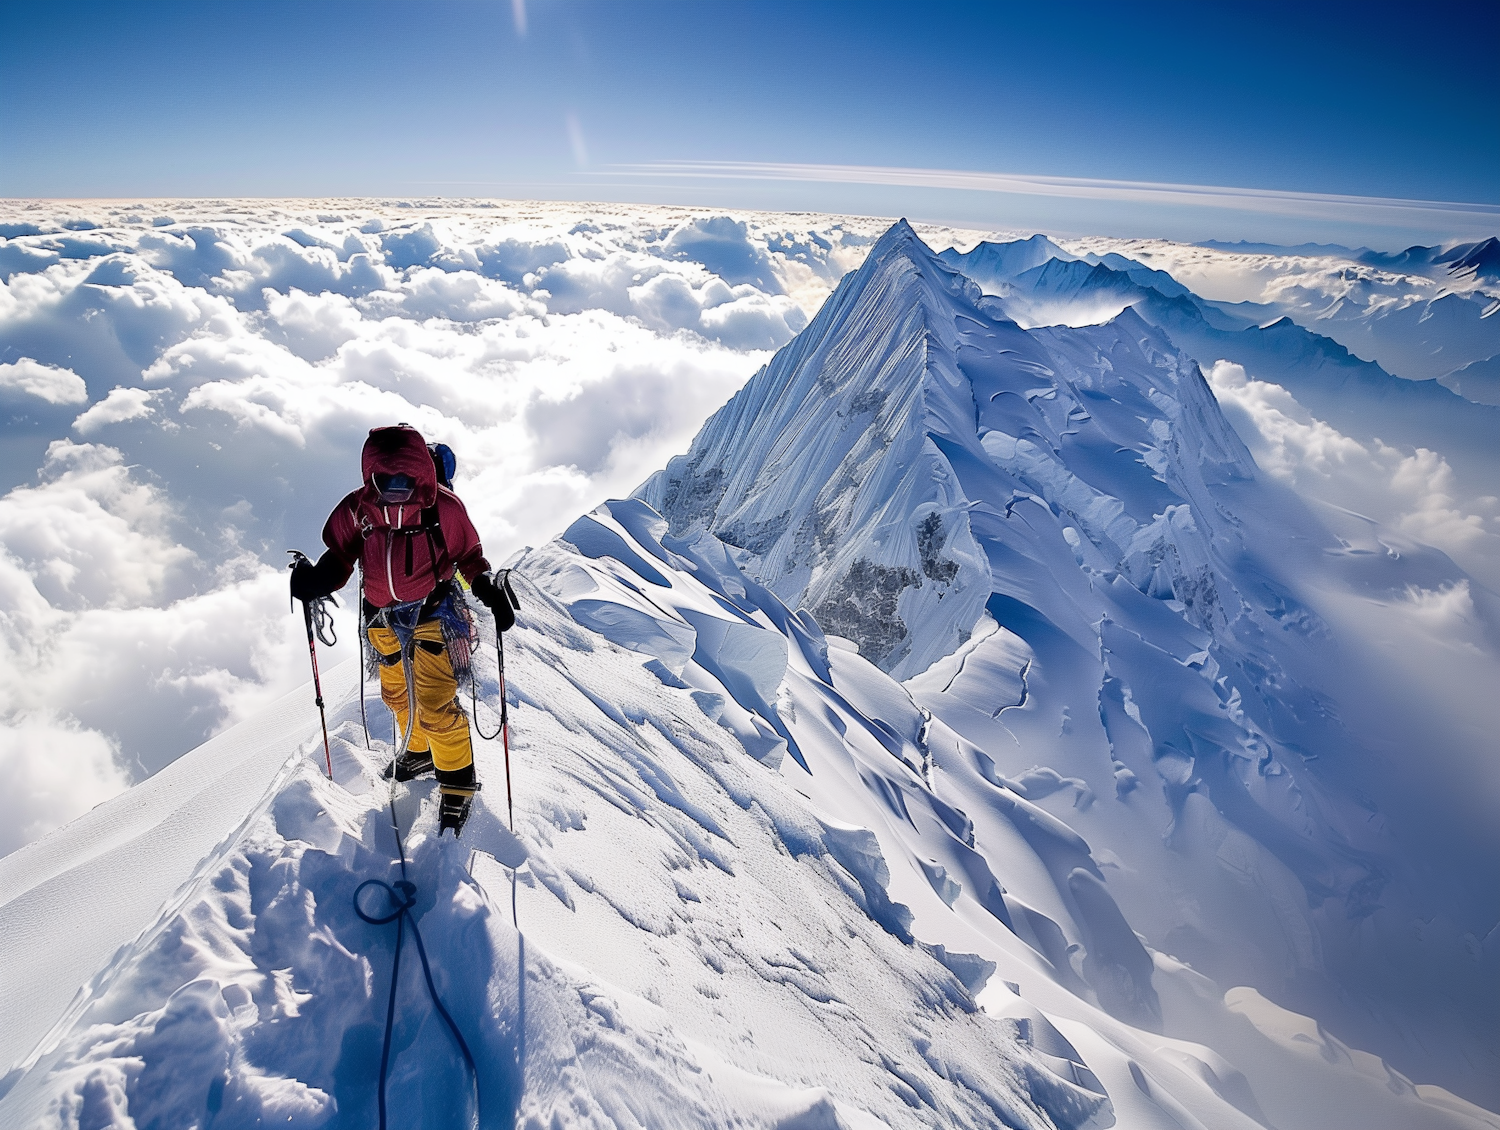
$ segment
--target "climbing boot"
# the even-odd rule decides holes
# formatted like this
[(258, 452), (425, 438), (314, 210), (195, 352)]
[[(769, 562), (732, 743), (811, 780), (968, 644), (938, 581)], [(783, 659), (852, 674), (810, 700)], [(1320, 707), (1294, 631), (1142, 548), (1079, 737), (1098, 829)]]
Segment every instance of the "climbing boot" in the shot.
[(456, 840), (460, 835), (471, 810), (473, 797), (480, 787), (472, 763), (462, 769), (451, 771), (436, 770), (436, 774), (440, 788), (439, 823), (439, 836), (451, 829)]
[(388, 781), (393, 775), (397, 782), (406, 782), (426, 774), (434, 772), (434, 765), (430, 749), (421, 751), (408, 751), (388, 764), (383, 775)]
[(459, 838), (470, 813), (472, 802), (472, 794), (467, 795), (443, 793), (440, 804), (439, 815), (439, 835), (449, 830), (453, 832), (455, 839)]

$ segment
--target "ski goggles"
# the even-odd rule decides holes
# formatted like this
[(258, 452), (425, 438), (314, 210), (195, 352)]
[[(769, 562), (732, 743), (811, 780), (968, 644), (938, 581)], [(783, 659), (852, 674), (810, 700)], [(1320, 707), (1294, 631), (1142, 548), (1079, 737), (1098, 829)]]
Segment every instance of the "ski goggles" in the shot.
[(411, 476), (404, 474), (378, 474), (374, 476), (374, 484), (382, 503), (399, 504), (409, 501), (415, 492), (416, 480)]

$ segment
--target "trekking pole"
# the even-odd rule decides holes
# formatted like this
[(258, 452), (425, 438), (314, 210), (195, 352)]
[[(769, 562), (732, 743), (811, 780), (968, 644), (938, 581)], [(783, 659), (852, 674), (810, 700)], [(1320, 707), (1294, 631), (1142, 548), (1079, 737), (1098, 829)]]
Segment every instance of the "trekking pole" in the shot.
[[(326, 708), (321, 688), (319, 669), (316, 654), (316, 644), (324, 624), (331, 620), (323, 606), (321, 598), (316, 601), (302, 600), (315, 692), (315, 699), (320, 715), (328, 779), (332, 782), (331, 748), (326, 725)], [(288, 550), (293, 556), (292, 568), (308, 558), (298, 550)], [(316, 623), (313, 608), (314, 602), (319, 605)], [(330, 646), (337, 640), (333, 638), (323, 641)]]
[[(508, 704), (506, 692), (504, 641), (504, 631), (497, 618), (496, 629), (500, 725), (495, 733), (487, 734), (478, 722), (477, 706), (478, 700), (477, 681), (470, 682), (473, 696), (475, 722), (480, 737), (488, 741), (500, 736), (503, 745), (507, 792), (508, 826), (514, 832), (513, 793), (508, 731)], [(512, 613), (508, 624), (514, 624), (514, 614), (521, 607), (509, 580), (509, 570), (503, 570), (499, 586), (509, 604)]]
[(514, 833), (513, 799), (511, 765), (508, 736), (508, 705), (506, 693), (506, 687), (503, 633), (497, 631), (498, 677), (500, 700), (500, 719), (507, 789), (508, 827)]

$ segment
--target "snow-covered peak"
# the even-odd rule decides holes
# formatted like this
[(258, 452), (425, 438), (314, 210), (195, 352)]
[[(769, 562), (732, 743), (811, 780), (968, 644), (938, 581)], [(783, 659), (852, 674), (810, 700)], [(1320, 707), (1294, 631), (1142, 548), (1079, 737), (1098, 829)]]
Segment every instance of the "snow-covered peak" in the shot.
[[(1467, 1000), (1460, 1024), (1438, 1009), (1416, 1022), (1387, 970), (1404, 943), (1349, 945), (1346, 922), (1373, 919), (1382, 938), (1418, 917), (1441, 918), (1479, 938), (1493, 925), (1493, 901), (1442, 863), (1449, 852), (1489, 852), (1469, 767), (1482, 762), (1476, 707), (1393, 711), (1401, 678), (1359, 654), (1340, 592), (1351, 582), (1386, 599), (1470, 583), (1443, 557), (1411, 548), (1372, 562), (1361, 545), (1371, 535), (1341, 526), (1337, 534), (1257, 470), (1192, 361), (1131, 308), (1101, 326), (1023, 329), (898, 225), (804, 332), (707, 423), (688, 451), (638, 491), (682, 538), (708, 533), (739, 549), (744, 571), (907, 686), (920, 704), (984, 750), (1012, 780), (1036, 771), (1038, 786), (1081, 807), (1066, 819), (1126, 863), (1113, 881), (1132, 924), (1162, 950), (1310, 1011), (1331, 984), (1351, 1004), (1326, 1011), (1325, 1020), (1389, 1052), (1405, 1038), (1359, 1010), (1404, 1016), (1438, 1042), (1495, 1039), (1457, 953), (1429, 934), (1446, 992)], [(1232, 890), (1227, 865), (1187, 863), (1197, 850), (1231, 841), (1244, 844), (1253, 881), (1234, 914), (1204, 916), (1161, 888)], [(1425, 734), (1449, 752), (1419, 785), (1393, 750)], [(1441, 846), (1430, 833), (1434, 813), (1455, 802), (1467, 811)], [(1102, 274), (1103, 265), (1051, 263), (1040, 270)], [(1025, 686), (1019, 702), (999, 688)]]
[(980, 285), (988, 293), (998, 292), (1005, 282), (1050, 260), (1068, 261), (1075, 258), (1043, 235), (1037, 234), (1026, 239), (1002, 243), (984, 241), (965, 253), (959, 253), (955, 247), (943, 251), (939, 257), (950, 266), (961, 271)]
[(1500, 238), (1492, 237), (1465, 249), (1463, 254), (1452, 261), (1449, 265), (1449, 272), (1456, 276), (1468, 275), (1480, 279), (1500, 279)]
[[(641, 488), (640, 495), (666, 515), (675, 534), (707, 529), (751, 555), (753, 572), (786, 601), (807, 606), (827, 629), (856, 640), (867, 659), (903, 678), (953, 652), (977, 620), (991, 589), (991, 563), (971, 530), (971, 510), (1012, 506), (1016, 489), (969, 475), (967, 469), (1032, 457), (1073, 480), (1065, 447), (1101, 445), (1135, 451), (1127, 465), (1164, 488), (1157, 496), (1132, 490), (1114, 515), (1094, 519), (1098, 537), (1114, 521), (1114, 562), (1120, 562), (1134, 530), (1154, 522), (1169, 498), (1180, 503), (1201, 486), (1203, 473), (1243, 477), (1252, 473), (1247, 453), (1219, 415), (1197, 369), (1135, 315), (1078, 334), (1026, 332), (1004, 315), (1002, 306), (946, 267), (903, 223), (892, 228), (804, 333), (705, 425), (689, 450)], [(1131, 405), (1102, 426), (1087, 405), (1118, 396)], [(1097, 271), (1130, 282), (1105, 267), (1053, 262), (1046, 269)], [(1129, 469), (1099, 465), (1083, 477), (1098, 480)], [(1173, 425), (1185, 412), (1197, 422), (1184, 432)]]

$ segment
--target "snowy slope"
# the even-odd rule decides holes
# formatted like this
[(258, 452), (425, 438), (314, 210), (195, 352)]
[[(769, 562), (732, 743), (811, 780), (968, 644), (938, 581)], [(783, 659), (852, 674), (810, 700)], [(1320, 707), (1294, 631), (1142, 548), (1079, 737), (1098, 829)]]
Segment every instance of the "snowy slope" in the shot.
[[(712, 538), (662, 545), (666, 525), (638, 503), (617, 503), (575, 524), (568, 537), (521, 562), (525, 574), (568, 596), (574, 613), (636, 646), (628, 651), (582, 627), (549, 597), (525, 585), (526, 612), (507, 649), (513, 696), (519, 845), (503, 828), (501, 750), (481, 742), (479, 768), (489, 787), (462, 843), (433, 841), (431, 784), (403, 789), (397, 804), (437, 984), (479, 1062), (481, 1126), (932, 1126), (1313, 1127), (1353, 1111), (1366, 1126), (1483, 1127), (1500, 1123), (1436, 1087), (1414, 1088), (1377, 1061), (1242, 989), (1222, 1003), (1204, 978), (1161, 956), (1153, 959), (1164, 1023), (1226, 1032), (1235, 1062), (1199, 1042), (1128, 1025), (1095, 1005), (1081, 975), (1121, 988), (1146, 954), (1122, 926), (1079, 838), (995, 776), (985, 755), (915, 707), (903, 689), (740, 574)], [(383, 791), (368, 781), (383, 752), (363, 753), (347, 690), (334, 703), (337, 784), (324, 783), (313, 759), (298, 759), (143, 935), (118, 953), (43, 1045), (8, 1080), (0, 1115), (6, 1125), (216, 1125), (370, 1125), (390, 933), (356, 921), (349, 906), (358, 881), (397, 874)], [(461, 1064), (407, 964), (391, 1096), (395, 1125), (461, 1125), (471, 1113)], [(1015, 892), (1022, 890), (1067, 923), (1050, 875), (1070, 865), (1091, 948), (1043, 958), (1046, 915)], [(769, 681), (779, 658), (778, 712), (796, 748), (755, 741), (754, 680)], [(518, 864), (515, 906), (522, 934), (510, 927), (508, 863)], [(646, 621), (674, 630), (680, 648), (662, 647)], [(971, 821), (950, 801), (987, 794)], [(987, 868), (1004, 862), (1005, 891)], [(646, 640), (668, 658), (642, 658)]]
[[(984, 749), (1008, 778), (1034, 777), (1042, 803), (1116, 858), (1128, 919), (1157, 947), (1230, 984), (1251, 984), (1410, 1065), (1483, 1090), (1495, 1055), (1493, 947), (1496, 896), (1471, 867), (1497, 856), (1485, 809), (1496, 800), (1487, 762), (1495, 718), (1482, 687), (1496, 676), (1494, 599), (1476, 587), (1477, 656), (1450, 684), (1441, 641), (1406, 641), (1398, 658), (1366, 645), (1397, 630), (1403, 596), (1469, 584), (1443, 555), (1412, 546), (1372, 556), (1390, 537), (1340, 515), (1337, 533), (1257, 472), (1192, 363), (1130, 311), (1104, 327), (1023, 331), (898, 225), (802, 334), (705, 426), (690, 450), (641, 490), (681, 534), (706, 529), (749, 553), (747, 568), (790, 605), (805, 604), (825, 628), (856, 640), (863, 655), (909, 685), (920, 703)], [(996, 666), (1029, 686), (1024, 705), (992, 686)], [(1442, 751), (1417, 774), (1402, 756), (1413, 744)], [(1356, 592), (1378, 625), (1361, 630), (1349, 600)], [(1426, 702), (1413, 707), (1404, 691), (1415, 667)], [(1444, 922), (1412, 943), (1412, 922)], [(971, 653), (978, 686), (966, 691)]]
[[(73, 995), (123, 942), (145, 929), (233, 828), (237, 826), (287, 770), (316, 719), (311, 699), (301, 688), (248, 721), (210, 741), (114, 801), (96, 808), (45, 839), (0, 859), (0, 914), (4, 921), (7, 1021), (0, 1029), (0, 1061), (8, 1065), (24, 1056), (43, 1036)], [(330, 692), (347, 696), (356, 671), (348, 664), (328, 676)]]
[[(702, 712), (698, 697), (643, 669), (641, 658), (585, 631), (542, 594), (526, 589), (527, 617), (509, 641), (517, 723), (520, 846), (502, 827), (503, 796), (491, 790), (460, 844), (434, 840), (431, 783), (404, 789), (398, 803), (426, 941), (442, 992), (480, 1062), (482, 1125), (810, 1126), (947, 1125), (1082, 1126), (1110, 1107), (1068, 1043), (1042, 1023), (978, 1010), (971, 995), (987, 971), (982, 962), (915, 944), (879, 885), (885, 872), (871, 834), (823, 817)], [(391, 936), (354, 919), (350, 899), (359, 880), (397, 875), (383, 792), (367, 780), (378, 760), (357, 747), (347, 691), (334, 709), (341, 725), (335, 785), (300, 758), (153, 925), (112, 959), (52, 1036), (8, 1081), (0, 1118), (7, 1125), (184, 1125), (208, 1115), (213, 1125), (369, 1125)], [(415, 983), (403, 997), (391, 1115), (398, 1125), (462, 1125), (469, 1107), (460, 1063)], [(494, 791), (504, 782), (499, 748), (483, 745), (480, 774)], [(524, 937), (510, 927), (508, 864), (525, 862), (516, 901)]]
[[(748, 750), (763, 750), (820, 810), (873, 833), (887, 867), (889, 894), (908, 910), (887, 926), (956, 951), (973, 950), (997, 966), (979, 1000), (988, 1008), (1014, 1017), (1030, 1004), (1071, 1041), (1114, 1100), (1121, 1125), (1157, 1125), (1165, 1108), (1184, 1125), (1239, 1126), (1238, 1111), (1271, 1126), (1328, 1126), (1355, 1111), (1362, 1125), (1445, 1126), (1451, 1114), (1392, 1098), (1401, 1076), (1373, 1057), (1347, 1050), (1315, 1022), (1279, 1009), (1249, 988), (1225, 992), (1180, 962), (1142, 947), (1110, 895), (1121, 879), (1119, 859), (1078, 836), (1073, 804), (1058, 818), (1042, 806), (1057, 787), (1068, 793), (1081, 784), (1036, 770), (1007, 780), (984, 749), (964, 738), (835, 637), (824, 651), (805, 617), (792, 618), (770, 593), (729, 565), (723, 544), (705, 534), (673, 539), (653, 512), (628, 503), (613, 503), (572, 526), (564, 538), (594, 560), (581, 568), (561, 545), (543, 553), (554, 587), (585, 621), (660, 662), (714, 706), (737, 686), (721, 724), (739, 733)], [(764, 713), (745, 683), (781, 677), (774, 713)], [(1478, 1112), (1426, 1086), (1408, 1095), (1486, 1122)], [(753, 621), (782, 623), (787, 653), (754, 639)], [(972, 651), (957, 661), (967, 670), (981, 666)], [(767, 732), (773, 724), (788, 746), (786, 754)], [(727, 637), (714, 623), (740, 620)], [(1142, 1093), (1160, 1110), (1140, 1107)]]
[[(525, 608), (507, 643), (517, 835), (506, 831), (505, 764), (498, 742), (478, 743), (483, 792), (462, 842), (435, 840), (432, 783), (400, 788), (395, 804), (436, 984), (477, 1057), (481, 1126), (1021, 1126), (1162, 1128), (1497, 1127), (1500, 1120), (1452, 1092), (1494, 1107), (1495, 845), (1486, 832), (1494, 613), (1474, 588), (1461, 670), (1420, 630), (1444, 610), (1412, 593), (1453, 593), (1468, 581), (1448, 559), (1350, 515), (1316, 514), (1257, 470), (1191, 360), (1131, 311), (1100, 327), (1024, 330), (898, 224), (817, 316), (635, 499), (610, 502), (516, 561)], [(315, 718), (294, 700), (189, 755), (144, 806), (129, 793), (0, 865), (0, 967), (77, 938), (54, 995), (29, 1002), (0, 1091), (0, 1126), (371, 1126), (393, 935), (354, 916), (357, 883), (400, 875), (379, 769), (388, 722), (365, 751), (352, 666), (329, 674), (336, 782), (321, 779)], [(395, 1044), (393, 1126), (462, 1125), (472, 1113), (461, 1063), (406, 952)]]
[(1438, 379), (1445, 386), (1474, 402), (1490, 405), (1500, 406), (1500, 354), (1483, 360), (1473, 362)]

